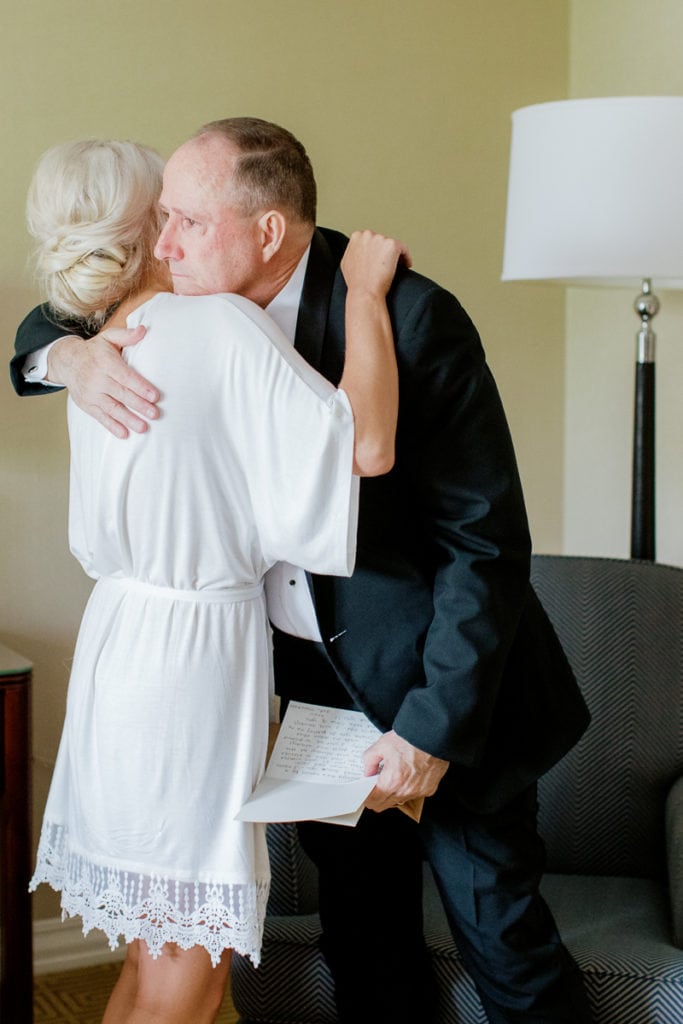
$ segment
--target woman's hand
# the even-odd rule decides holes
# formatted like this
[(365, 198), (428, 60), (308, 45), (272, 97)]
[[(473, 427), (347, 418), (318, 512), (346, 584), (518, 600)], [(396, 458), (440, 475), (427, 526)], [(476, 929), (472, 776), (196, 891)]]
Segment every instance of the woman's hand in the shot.
[(373, 296), (383, 298), (387, 293), (391, 285), (399, 262), (403, 262), (407, 267), (411, 267), (411, 259), (407, 247), (399, 241), (368, 230), (363, 230), (352, 233), (341, 263), (341, 267), (348, 289), (364, 290)]

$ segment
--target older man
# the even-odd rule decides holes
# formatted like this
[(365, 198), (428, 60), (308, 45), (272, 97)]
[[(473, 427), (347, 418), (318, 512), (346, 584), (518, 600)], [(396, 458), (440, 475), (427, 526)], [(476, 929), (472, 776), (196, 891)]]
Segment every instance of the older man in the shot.
[[(588, 725), (588, 713), (557, 639), (529, 583), (530, 542), (522, 492), (505, 415), (476, 330), (455, 297), (428, 279), (401, 268), (388, 298), (397, 348), (401, 395), (395, 468), (386, 476), (363, 482), (356, 569), (352, 578), (305, 577), (293, 567), (281, 565), (269, 581), (269, 609), (273, 624), (277, 690), (284, 698), (361, 709), (384, 733), (365, 755), (368, 773), (383, 765), (368, 807), (355, 830), (309, 822), (300, 824), (301, 841), (319, 868), (324, 951), (334, 976), (340, 1019), (347, 1024), (434, 1020), (435, 994), (421, 928), (421, 860), (428, 857), (457, 943), (492, 1024), (584, 1024), (590, 1016), (581, 978), (538, 891), (545, 855), (536, 827), (536, 780), (571, 748)], [(308, 360), (336, 384), (344, 361), (344, 291), (339, 264), (347, 239), (335, 231), (315, 228), (315, 181), (305, 150), (286, 130), (258, 119), (234, 118), (208, 125), (170, 156), (160, 202), (167, 219), (155, 251), (168, 265), (179, 293), (239, 292), (268, 309)], [(157, 390), (124, 364), (117, 347), (139, 339), (108, 331), (90, 341), (65, 336), (49, 350), (47, 380), (69, 387), (73, 398), (119, 436), (147, 428), (156, 415)], [(39, 309), (20, 325), (12, 371), (18, 391), (45, 389), (45, 370), (32, 354), (58, 333)], [(398, 803), (427, 796), (419, 825), (394, 809)]]

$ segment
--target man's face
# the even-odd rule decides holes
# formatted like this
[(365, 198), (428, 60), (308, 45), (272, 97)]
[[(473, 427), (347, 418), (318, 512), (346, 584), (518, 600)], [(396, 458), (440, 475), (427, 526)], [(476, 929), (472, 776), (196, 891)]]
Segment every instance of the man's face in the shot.
[(257, 213), (247, 217), (240, 212), (232, 197), (232, 177), (236, 152), (229, 142), (216, 135), (188, 141), (172, 155), (165, 166), (160, 205), (167, 219), (155, 248), (156, 258), (167, 261), (172, 278), (174, 291), (179, 294), (195, 295), (231, 292), (254, 298), (265, 269), (259, 241), (261, 235)]

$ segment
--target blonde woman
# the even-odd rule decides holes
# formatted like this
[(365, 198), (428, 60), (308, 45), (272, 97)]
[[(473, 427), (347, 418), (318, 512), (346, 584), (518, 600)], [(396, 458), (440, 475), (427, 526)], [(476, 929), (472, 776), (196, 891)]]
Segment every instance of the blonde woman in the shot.
[(69, 400), (71, 454), (70, 549), (96, 583), (82, 619), (69, 686), (63, 736), (46, 807), (32, 889), (43, 881), (60, 890), (64, 914), (82, 916), (84, 931), (100, 927), (115, 947), (121, 935), (129, 946), (126, 961), (105, 1013), (104, 1024), (211, 1024), (223, 998), (233, 948), (258, 963), (270, 875), (263, 827), (235, 821), (235, 814), (262, 773), (267, 735), (271, 645), (261, 579), (275, 560), (286, 560), (313, 572), (350, 575), (354, 566), (358, 476), (383, 474), (392, 466), (397, 412), (397, 378), (393, 340), (384, 299), (398, 260), (407, 256), (400, 243), (363, 231), (352, 238), (343, 265), (348, 288), (346, 364), (337, 389), (305, 363), (259, 306), (235, 295), (172, 295), (165, 265), (154, 260), (162, 161), (152, 150), (130, 142), (86, 140), (54, 147), (40, 160), (29, 192), (28, 221), (51, 320), (94, 332), (103, 326), (140, 326), (145, 339), (125, 351), (130, 364), (161, 388), (160, 417), (144, 432), (119, 441)]

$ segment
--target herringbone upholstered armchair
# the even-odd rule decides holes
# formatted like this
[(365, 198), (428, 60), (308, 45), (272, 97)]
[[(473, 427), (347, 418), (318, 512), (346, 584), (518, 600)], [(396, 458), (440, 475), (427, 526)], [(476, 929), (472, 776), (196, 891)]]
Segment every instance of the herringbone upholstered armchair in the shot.
[[(592, 711), (592, 725), (574, 750), (540, 782), (540, 826), (548, 847), (548, 869), (543, 888), (564, 939), (582, 969), (596, 1024), (681, 1024), (683, 1020), (683, 636), (683, 569), (639, 561), (561, 556), (533, 556), (532, 577), (538, 593), (556, 627)], [(318, 949), (315, 872), (298, 845), (293, 825), (269, 826), (273, 881), (262, 963), (258, 970), (236, 956), (233, 962), (233, 997), (243, 1024), (332, 1024), (336, 1021), (331, 980)], [(440, 987), (440, 1024), (487, 1024), (479, 1000), (450, 935), (427, 868), (425, 906), (426, 931)]]

